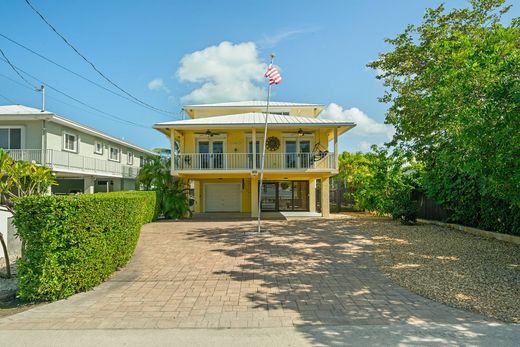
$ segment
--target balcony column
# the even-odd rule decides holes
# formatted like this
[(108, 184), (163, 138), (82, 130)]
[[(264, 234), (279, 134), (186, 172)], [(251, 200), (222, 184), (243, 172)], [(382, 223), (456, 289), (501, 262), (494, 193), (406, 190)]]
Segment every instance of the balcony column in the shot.
[(172, 172), (175, 171), (175, 129), (170, 129), (170, 133), (171, 149), (171, 170)]
[[(252, 128), (252, 168), (254, 170), (258, 169), (256, 167), (256, 128)], [(246, 143), (246, 153), (248, 149), (248, 143)]]
[(322, 177), (321, 180), (321, 208), (322, 216), (325, 217), (329, 217), (330, 215), (330, 210), (329, 183), (329, 177)]
[(309, 212), (316, 212), (316, 179), (310, 179), (309, 182)]
[(259, 183), (259, 179), (257, 175), (251, 177), (251, 217), (258, 217), (258, 199), (259, 189), (258, 185)]
[(334, 168), (337, 169), (338, 169), (339, 154), (338, 149), (338, 129), (336, 126), (334, 129)]

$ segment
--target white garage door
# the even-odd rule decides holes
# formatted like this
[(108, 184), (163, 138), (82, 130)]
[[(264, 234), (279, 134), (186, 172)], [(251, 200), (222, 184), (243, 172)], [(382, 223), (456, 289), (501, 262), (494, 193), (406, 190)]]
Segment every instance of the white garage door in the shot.
[(237, 183), (208, 183), (204, 185), (205, 187), (205, 212), (240, 212), (241, 208), (241, 184)]

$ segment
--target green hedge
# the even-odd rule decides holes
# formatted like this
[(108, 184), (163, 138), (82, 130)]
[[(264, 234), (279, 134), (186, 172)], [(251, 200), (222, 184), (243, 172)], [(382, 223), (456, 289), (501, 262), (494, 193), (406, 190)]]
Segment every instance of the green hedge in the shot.
[(118, 268), (124, 266), (131, 257), (137, 242), (141, 226), (153, 220), (156, 212), (156, 192), (116, 192), (74, 196), (53, 196), (27, 197), (18, 200), (15, 205), (14, 222), (22, 239), (25, 243), (25, 255), (18, 263), (19, 297), (29, 300), (55, 300), (67, 297), (75, 293), (90, 289), (101, 283)]

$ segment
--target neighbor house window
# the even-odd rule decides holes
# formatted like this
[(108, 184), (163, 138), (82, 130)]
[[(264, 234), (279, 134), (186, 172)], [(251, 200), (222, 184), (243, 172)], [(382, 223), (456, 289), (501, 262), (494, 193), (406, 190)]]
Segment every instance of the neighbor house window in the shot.
[(21, 149), (22, 133), (22, 128), (0, 128), (0, 148), (9, 149)]
[(64, 144), (63, 146), (64, 150), (73, 152), (77, 152), (78, 146), (77, 136), (69, 133), (64, 133)]
[(96, 141), (95, 140), (94, 150), (95, 154), (103, 154), (103, 146), (102, 142)]
[(119, 148), (111, 147), (110, 148), (109, 155), (109, 159), (113, 161), (120, 161), (120, 152)]
[(133, 153), (132, 152), (128, 152), (127, 157), (127, 164), (129, 165), (133, 165), (134, 157)]

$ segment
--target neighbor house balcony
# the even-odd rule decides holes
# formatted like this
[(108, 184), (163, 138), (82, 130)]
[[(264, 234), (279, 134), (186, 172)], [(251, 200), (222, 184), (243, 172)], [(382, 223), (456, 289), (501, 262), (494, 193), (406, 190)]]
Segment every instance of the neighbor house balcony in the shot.
[(81, 155), (75, 153), (55, 150), (51, 150), (43, 151), (39, 149), (12, 149), (7, 151), (12, 159), (17, 160), (22, 160), (44, 165), (56, 172), (62, 172), (74, 174), (84, 174), (98, 176), (124, 178), (136, 178), (140, 168), (124, 165), (119, 162), (106, 159), (94, 158)]
[[(197, 172), (230, 171), (260, 171), (261, 167), (261, 154), (241, 153), (179, 153), (174, 155), (172, 170), (174, 172), (188, 172), (193, 171)], [(323, 171), (337, 171), (337, 162), (334, 153), (326, 152), (320, 152), (319, 154), (311, 153), (265, 153), (264, 169), (267, 171), (298, 171), (302, 172)]]

